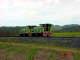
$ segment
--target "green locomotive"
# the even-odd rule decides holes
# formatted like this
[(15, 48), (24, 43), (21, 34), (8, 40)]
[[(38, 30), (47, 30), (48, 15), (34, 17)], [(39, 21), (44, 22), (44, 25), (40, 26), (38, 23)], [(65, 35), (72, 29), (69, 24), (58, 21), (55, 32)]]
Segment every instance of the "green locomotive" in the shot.
[[(22, 37), (50, 37), (52, 32), (50, 32), (50, 31), (52, 24), (40, 24), (39, 28), (40, 27), (39, 31), (37, 31), (36, 33), (35, 28), (37, 28), (37, 26), (27, 26), (29, 30), (28, 32), (22, 33), (19, 35)], [(25, 28), (25, 30), (26, 30), (26, 29)]]

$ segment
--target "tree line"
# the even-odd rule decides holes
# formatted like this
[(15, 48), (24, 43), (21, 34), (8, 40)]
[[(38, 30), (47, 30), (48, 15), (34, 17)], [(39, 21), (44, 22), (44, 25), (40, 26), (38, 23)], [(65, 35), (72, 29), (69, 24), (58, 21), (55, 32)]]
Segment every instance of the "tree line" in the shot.
[[(29, 28), (28, 30), (27, 26), (17, 26), (13, 27), (9, 26), (11, 27), (7, 26), (3, 26), (1, 27), (0, 28), (0, 36), (7, 36), (5, 35), (10, 36), (17, 36), (21, 33), (29, 32)], [(71, 24), (62, 26), (58, 25), (54, 25), (51, 27), (51, 31), (54, 32), (80, 32), (80, 25), (76, 24)], [(34, 32), (40, 32), (44, 30), (39, 26), (34, 28)]]

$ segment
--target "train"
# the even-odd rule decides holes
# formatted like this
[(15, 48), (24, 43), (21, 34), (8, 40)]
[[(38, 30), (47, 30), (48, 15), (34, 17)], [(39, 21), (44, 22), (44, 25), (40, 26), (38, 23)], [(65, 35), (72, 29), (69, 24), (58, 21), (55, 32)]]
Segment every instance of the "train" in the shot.
[(36, 26), (26, 26), (29, 28), (29, 32), (27, 32), (19, 34), (20, 37), (51, 37), (52, 32), (50, 32), (50, 31), (52, 24), (40, 24), (40, 27), (44, 28), (43, 29), (43, 31), (41, 32), (32, 32), (32, 29), (33, 31), (35, 27), (38, 27)]

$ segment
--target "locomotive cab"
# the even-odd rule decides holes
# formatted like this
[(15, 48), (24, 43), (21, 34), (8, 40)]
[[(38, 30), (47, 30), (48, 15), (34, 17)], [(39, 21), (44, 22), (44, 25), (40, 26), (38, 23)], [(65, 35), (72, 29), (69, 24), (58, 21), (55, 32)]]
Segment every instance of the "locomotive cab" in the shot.
[(40, 24), (40, 26), (44, 28), (43, 36), (46, 37), (50, 37), (51, 36), (51, 32), (50, 32), (52, 24)]

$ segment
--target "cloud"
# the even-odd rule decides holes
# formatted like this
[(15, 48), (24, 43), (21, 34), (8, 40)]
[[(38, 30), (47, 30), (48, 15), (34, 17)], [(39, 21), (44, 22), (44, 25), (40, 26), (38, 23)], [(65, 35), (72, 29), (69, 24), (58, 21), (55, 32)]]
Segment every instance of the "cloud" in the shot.
[[(21, 25), (22, 23), (22, 25), (27, 24), (35, 24), (40, 23), (41, 20), (43, 24), (43, 22), (48, 22), (52, 23), (52, 22), (56, 24), (60, 24), (73, 23), (77, 23), (80, 24), (80, 23), (78, 23), (80, 18), (79, 19), (80, 15), (80, 1), (78, 0), (0, 0), (0, 20), (3, 20), (3, 22), (0, 22), (0, 24), (4, 25), (13, 24), (13, 21), (15, 25), (17, 24), (17, 25)], [(17, 23), (16, 24), (15, 23), (16, 20)], [(7, 22), (10, 21), (10, 23)], [(75, 17), (77, 18), (74, 18)]]

